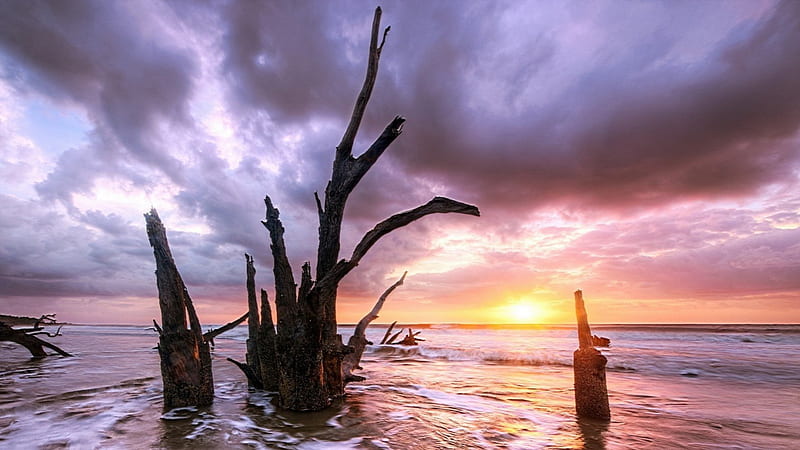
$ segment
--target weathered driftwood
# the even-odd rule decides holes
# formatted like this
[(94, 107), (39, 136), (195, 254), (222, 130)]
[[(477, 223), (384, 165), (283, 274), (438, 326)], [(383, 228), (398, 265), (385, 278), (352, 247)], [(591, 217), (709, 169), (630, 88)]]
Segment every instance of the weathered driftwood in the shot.
[(394, 321), (387, 329), (380, 343), (381, 344), (386, 344), (391, 332), (397, 323), (397, 321)]
[(582, 295), (582, 291), (578, 290), (574, 294), (578, 328), (579, 347), (574, 353), (573, 367), (574, 374), (576, 410), (578, 416), (606, 420), (610, 419), (610, 409), (609, 405), (605, 369), (608, 360), (601, 352), (594, 348), (592, 336)]
[[(30, 352), (33, 358), (42, 358), (48, 356), (44, 348), (48, 348), (63, 356), (68, 357), (72, 355), (53, 344), (38, 338), (37, 335), (46, 335), (50, 337), (61, 336), (61, 326), (59, 326), (55, 333), (46, 332), (42, 325), (47, 324), (55, 324), (55, 314), (49, 314), (36, 318), (0, 315), (0, 341), (14, 342), (23, 346)], [(31, 328), (12, 328), (19, 325), (29, 325)]]
[(345, 356), (342, 363), (342, 367), (345, 383), (353, 381), (363, 381), (365, 377), (352, 374), (354, 369), (361, 369), (360, 362), (366, 345), (373, 344), (366, 339), (366, 330), (370, 323), (379, 317), (378, 315), (389, 295), (398, 287), (402, 285), (408, 272), (404, 272), (401, 278), (384, 292), (377, 301), (372, 310), (365, 315), (358, 323), (347, 344), (354, 350)]
[(164, 407), (172, 407), (210, 405), (213, 401), (214, 392), (211, 365), (210, 344), (214, 337), (232, 328), (245, 319), (246, 315), (219, 329), (204, 334), (188, 291), (177, 269), (168, 244), (165, 229), (155, 209), (145, 214), (148, 238), (153, 250), (156, 263), (156, 276), (162, 322), (161, 327), (154, 321), (155, 328), (159, 334), (158, 352), (160, 356), (163, 385)]
[(592, 340), (593, 346), (598, 347), (610, 347), (611, 343), (610, 339), (608, 338), (595, 335), (592, 335)]
[(319, 222), (316, 279), (312, 278), (311, 268), (308, 262), (302, 266), (300, 285), (296, 285), (288, 258), (283, 237), (284, 229), (277, 210), (269, 197), (265, 197), (266, 217), (263, 223), (269, 232), (275, 283), (277, 322), (275, 341), (275, 351), (277, 364), (279, 405), (290, 410), (318, 410), (327, 407), (332, 399), (344, 395), (345, 374), (341, 366), (345, 356), (354, 350), (350, 347), (343, 345), (341, 336), (337, 334), (336, 305), (337, 289), (342, 278), (355, 268), (366, 253), (381, 237), (427, 215), (438, 213), (456, 213), (479, 216), (479, 210), (474, 206), (437, 196), (426, 204), (391, 217), (379, 223), (362, 238), (348, 259), (339, 259), (341, 229), (346, 203), (351, 193), (363, 177), (389, 146), (401, 133), (405, 118), (397, 116), (386, 127), (378, 138), (358, 157), (353, 156), (353, 145), (377, 76), (378, 64), (388, 29), (384, 31), (379, 44), (381, 8), (376, 8), (374, 16), (369, 51), (367, 73), (346, 130), (336, 150), (331, 177), (326, 187), (324, 201), (315, 193)]
[(418, 345), (418, 341), (424, 341), (424, 339), (416, 337), (421, 333), (421, 331), (413, 332), (413, 329), (409, 328), (408, 333), (398, 344), (400, 345), (413, 346)]
[(390, 345), (394, 344), (397, 338), (402, 334), (405, 329), (401, 327), (400, 331), (397, 332), (390, 337), (385, 343), (386, 345)]

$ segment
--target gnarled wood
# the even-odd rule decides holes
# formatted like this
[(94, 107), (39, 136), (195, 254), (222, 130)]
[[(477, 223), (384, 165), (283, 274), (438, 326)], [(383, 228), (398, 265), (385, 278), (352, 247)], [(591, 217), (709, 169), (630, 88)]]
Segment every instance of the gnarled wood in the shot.
[(154, 207), (150, 212), (145, 214), (148, 238), (154, 253), (156, 264), (156, 277), (162, 321), (161, 327), (154, 321), (155, 328), (159, 333), (158, 349), (161, 363), (164, 403), (164, 407), (199, 406), (211, 405), (214, 396), (213, 377), (211, 367), (210, 342), (217, 335), (234, 327), (237, 320), (217, 330), (203, 334), (201, 325), (188, 291), (176, 266), (169, 247), (165, 229)]
[(381, 344), (385, 344), (390, 335), (390, 334), (397, 323), (397, 321), (393, 321), (387, 329), (380, 343)]
[(574, 373), (576, 409), (578, 416), (606, 420), (610, 419), (610, 409), (608, 399), (605, 368), (608, 360), (592, 344), (592, 338), (581, 290), (577, 290), (574, 294), (578, 327), (579, 347), (574, 353), (573, 365)]
[[(23, 346), (30, 352), (33, 358), (42, 358), (48, 356), (44, 348), (50, 349), (62, 356), (68, 357), (73, 356), (55, 345), (36, 337), (36, 335), (45, 334), (51, 337), (60, 336), (61, 327), (53, 334), (46, 332), (40, 325), (43, 321), (46, 323), (55, 323), (54, 315), (43, 316), (38, 319), (23, 317), (8, 316), (2, 315), (3, 321), (0, 321), (0, 341), (4, 341), (13, 342)], [(30, 324), (34, 324), (32, 328), (16, 329), (11, 325)], [(47, 317), (52, 320), (43, 320)]]
[(345, 383), (352, 381), (362, 381), (366, 378), (352, 374), (353, 370), (359, 368), (360, 361), (366, 345), (371, 344), (366, 338), (366, 330), (370, 323), (379, 317), (378, 315), (389, 295), (398, 287), (402, 285), (407, 274), (407, 270), (398, 281), (388, 288), (380, 297), (371, 311), (364, 316), (358, 323), (353, 333), (348, 342), (348, 346), (352, 348), (353, 352), (345, 356), (342, 363), (342, 367)]

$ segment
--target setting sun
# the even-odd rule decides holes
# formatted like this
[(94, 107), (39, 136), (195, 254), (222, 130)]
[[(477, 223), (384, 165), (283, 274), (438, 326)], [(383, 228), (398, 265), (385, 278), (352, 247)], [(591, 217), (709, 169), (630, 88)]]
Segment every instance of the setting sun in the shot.
[(542, 319), (545, 314), (541, 306), (532, 300), (523, 299), (508, 303), (499, 307), (497, 313), (497, 318), (499, 322), (512, 323), (541, 323)]

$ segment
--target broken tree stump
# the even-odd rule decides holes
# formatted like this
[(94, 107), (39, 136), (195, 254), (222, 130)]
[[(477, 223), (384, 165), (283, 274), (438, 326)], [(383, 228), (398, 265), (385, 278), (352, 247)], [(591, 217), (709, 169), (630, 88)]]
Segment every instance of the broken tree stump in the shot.
[[(8, 316), (4, 315), (0, 316), (0, 341), (14, 342), (23, 346), (30, 352), (33, 358), (43, 358), (49, 355), (43, 348), (48, 348), (65, 357), (73, 356), (59, 347), (37, 337), (37, 335), (46, 335), (50, 337), (61, 336), (59, 327), (55, 333), (50, 333), (44, 330), (43, 324), (55, 324), (55, 314), (48, 315), (43, 315), (39, 318)], [(16, 329), (12, 326), (19, 325), (26, 325), (31, 324), (31, 328), (22, 328)]]
[(605, 420), (610, 420), (610, 409), (609, 405), (605, 369), (608, 360), (601, 352), (594, 348), (592, 336), (589, 325), (581, 290), (577, 290), (574, 294), (578, 329), (579, 347), (574, 353), (573, 363), (576, 409), (577, 416)]
[[(205, 406), (212, 404), (214, 395), (213, 379), (211, 365), (210, 344), (214, 337), (234, 327), (246, 319), (246, 315), (218, 329), (203, 334), (199, 320), (187, 289), (174, 262), (168, 243), (165, 229), (154, 207), (150, 212), (145, 214), (148, 238), (154, 253), (156, 264), (156, 276), (162, 321), (162, 325), (154, 324), (159, 336), (158, 348), (161, 364), (164, 403), (164, 407)], [(187, 330), (187, 315), (189, 327)]]

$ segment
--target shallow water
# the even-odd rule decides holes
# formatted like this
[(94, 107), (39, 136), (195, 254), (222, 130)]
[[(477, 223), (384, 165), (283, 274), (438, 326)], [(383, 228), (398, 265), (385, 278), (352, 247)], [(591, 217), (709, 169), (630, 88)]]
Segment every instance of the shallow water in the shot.
[[(429, 448), (744, 448), (800, 448), (800, 431), (796, 425), (800, 407), (800, 326), (596, 326), (592, 331), (612, 339), (612, 348), (603, 351), (609, 358), (608, 384), (613, 418), (609, 424), (578, 420), (574, 415), (571, 360), (578, 339), (571, 328), (488, 328), (437, 326), (421, 330), (426, 342), (417, 347), (369, 346), (363, 360), (365, 382), (348, 386), (348, 398), (326, 411), (300, 414), (275, 409), (270, 393), (248, 391), (244, 377), (225, 357), (244, 359), (245, 326), (217, 338), (214, 356), (216, 399), (212, 407), (163, 410), (155, 334), (144, 327), (114, 326), (66, 326), (53, 342), (78, 356), (71, 358), (50, 357), (35, 362), (23, 349), (7, 343), (0, 344), (0, 448), (297, 448), (306, 449), (351, 448), (384, 449)], [(367, 331), (372, 341), (379, 341), (386, 329), (376, 325)], [(342, 328), (346, 339), (353, 329)]]

